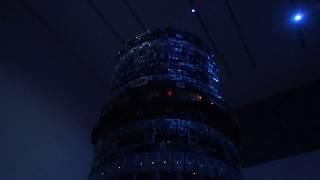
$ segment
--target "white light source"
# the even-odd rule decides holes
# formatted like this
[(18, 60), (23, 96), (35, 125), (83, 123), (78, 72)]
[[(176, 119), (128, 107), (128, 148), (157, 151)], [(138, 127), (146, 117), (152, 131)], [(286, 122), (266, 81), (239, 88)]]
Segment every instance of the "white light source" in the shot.
[(295, 22), (299, 22), (303, 20), (304, 16), (302, 13), (296, 13), (293, 17), (293, 21)]
[(295, 21), (299, 21), (302, 20), (302, 15), (300, 14), (296, 14), (298, 15), (295, 15), (294, 19)]
[(193, 13), (197, 12), (196, 11), (193, 7), (191, 11), (193, 12), (191, 13)]

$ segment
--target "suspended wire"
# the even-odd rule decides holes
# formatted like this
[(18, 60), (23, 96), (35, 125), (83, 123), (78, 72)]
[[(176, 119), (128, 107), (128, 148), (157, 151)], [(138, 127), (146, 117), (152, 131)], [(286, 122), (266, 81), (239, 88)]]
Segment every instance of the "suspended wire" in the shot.
[(230, 3), (229, 0), (224, 0), (226, 6), (228, 10), (230, 16), (237, 30), (240, 37), (241, 42), (244, 48), (248, 58), (250, 65), (254, 68), (256, 67), (255, 62), (249, 49), (248, 45), (246, 41), (243, 33), (240, 27), (240, 25), (234, 13)]
[[(297, 32), (297, 33), (299, 44), (302, 49), (305, 48), (305, 40), (303, 31), (302, 27), (298, 27)], [(296, 8), (296, 4), (295, 0), (291, 0), (291, 4), (294, 9)]]
[(123, 0), (123, 1), (131, 13), (139, 24), (142, 30), (145, 31), (147, 30), (147, 27), (145, 25), (136, 13), (130, 4), (127, 0)]
[(60, 43), (64, 45), (66, 49), (68, 49), (70, 53), (71, 53), (78, 59), (81, 64), (83, 64), (83, 67), (86, 67), (87, 72), (93, 74), (97, 79), (99, 88), (103, 89), (101, 90), (106, 90), (106, 85), (105, 81), (101, 78), (100, 77), (97, 72), (96, 67), (94, 67), (90, 64), (86, 63), (86, 62), (73, 48), (69, 46), (62, 34), (52, 28), (46, 19), (45, 19), (37, 12), (35, 8), (34, 8), (29, 4), (27, 0), (20, 0), (21, 4), (30, 12), (32, 16), (36, 18), (40, 23), (44, 25), (51, 34), (54, 34), (56, 40)]
[[(221, 65), (224, 69), (226, 74), (231, 78), (232, 78), (232, 75), (224, 57), (224, 55), (220, 52), (215, 43), (205, 22), (202, 17), (200, 13), (199, 8), (198, 10), (194, 12), (196, 17), (199, 22), (201, 26), (201, 27), (205, 33), (211, 46), (217, 57), (217, 58)], [(192, 1), (194, 0), (187, 0), (191, 7), (194, 8), (196, 7), (196, 4)]]
[(88, 2), (89, 4), (96, 13), (100, 18), (103, 22), (109, 29), (113, 34), (121, 43), (123, 45), (125, 45), (125, 40), (121, 38), (121, 37), (116, 31), (111, 24), (105, 17), (101, 11), (99, 9), (94, 3), (92, 0), (88, 0)]

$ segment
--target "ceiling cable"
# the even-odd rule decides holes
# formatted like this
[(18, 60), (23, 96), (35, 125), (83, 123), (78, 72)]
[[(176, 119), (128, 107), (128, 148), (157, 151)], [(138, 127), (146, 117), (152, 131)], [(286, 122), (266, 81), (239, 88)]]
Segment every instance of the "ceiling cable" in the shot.
[(36, 18), (41, 24), (45, 26), (50, 33), (54, 34), (55, 38), (59, 43), (64, 45), (66, 49), (68, 49), (70, 53), (71, 53), (78, 59), (81, 64), (83, 64), (83, 67), (86, 67), (87, 72), (93, 74), (97, 79), (99, 87), (100, 88), (104, 90), (106, 90), (106, 85), (105, 81), (101, 78), (100, 77), (97, 72), (96, 67), (90, 64), (86, 63), (86, 62), (82, 57), (82, 56), (77, 53), (71, 46), (69, 46), (62, 34), (52, 28), (47, 21), (47, 20), (42, 17), (27, 1), (28, 0), (20, 0), (21, 4), (30, 12), (32, 16)]
[[(305, 48), (305, 40), (303, 31), (302, 27), (298, 27), (297, 31), (298, 39), (300, 46), (302, 49)], [(296, 8), (296, 2), (295, 0), (291, 0), (291, 4), (294, 9)]]
[(147, 27), (145, 25), (136, 13), (130, 4), (127, 0), (123, 0), (123, 2), (124, 2), (126, 6), (134, 17), (139, 24), (143, 31), (146, 31), (147, 29)]
[[(201, 26), (201, 27), (205, 33), (211, 46), (212, 47), (214, 52), (217, 57), (217, 59), (220, 63), (222, 67), (226, 71), (224, 71), (231, 79), (232, 77), (232, 73), (231, 75), (230, 69), (229, 69), (223, 54), (219, 51), (211, 35), (209, 30), (200, 13), (200, 12), (199, 8), (197, 11), (194, 10), (194, 13)], [(188, 0), (188, 1), (190, 5), (193, 9), (195, 8), (195, 2), (194, 4), (193, 0)]]
[(234, 13), (230, 3), (229, 0), (224, 0), (226, 6), (228, 10), (230, 16), (237, 30), (240, 37), (241, 42), (244, 48), (250, 64), (254, 69), (256, 65), (251, 53), (249, 49), (248, 45), (246, 41), (243, 33), (240, 27), (240, 25)]
[(88, 2), (89, 4), (96, 13), (100, 18), (103, 22), (109, 29), (116, 38), (120, 41), (122, 45), (125, 45), (125, 40), (121, 38), (121, 37), (116, 31), (111, 24), (105, 17), (99, 9), (94, 3), (92, 0), (88, 0)]

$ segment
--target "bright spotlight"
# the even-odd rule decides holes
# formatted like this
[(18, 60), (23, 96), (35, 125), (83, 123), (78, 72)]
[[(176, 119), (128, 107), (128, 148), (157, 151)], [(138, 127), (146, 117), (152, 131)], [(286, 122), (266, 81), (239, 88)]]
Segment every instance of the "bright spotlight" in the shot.
[(299, 13), (295, 14), (293, 17), (293, 21), (295, 22), (299, 22), (303, 20), (303, 14)]
[(196, 11), (194, 8), (190, 11), (193, 13), (197, 12)]

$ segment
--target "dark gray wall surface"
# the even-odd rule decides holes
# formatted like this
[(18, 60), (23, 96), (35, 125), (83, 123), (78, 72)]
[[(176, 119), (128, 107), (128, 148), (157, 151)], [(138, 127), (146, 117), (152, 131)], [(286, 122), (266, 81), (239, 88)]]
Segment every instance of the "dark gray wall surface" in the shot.
[(320, 100), (320, 81), (314, 81), (316, 82), (306, 84), (302, 86), (273, 96), (265, 99), (237, 109), (236, 115), (239, 119), (240, 123), (240, 127), (242, 134), (242, 152), (243, 160), (246, 165), (253, 165), (259, 163), (289, 156), (309, 151), (320, 148), (320, 108), (319, 104)]
[(95, 78), (86, 72), (86, 67), (80, 64), (75, 56), (63, 47), (41, 24), (34, 20), (25, 9), (13, 3), (4, 4), (1, 0), (0, 5), (1, 22), (0, 27), (0, 140), (1, 144), (0, 155), (0, 180), (43, 180), (72, 179), (77, 180), (86, 179), (91, 163), (92, 148), (90, 144), (90, 130), (97, 119), (104, 100), (104, 92), (98, 88)]
[(293, 156), (286, 158), (262, 164), (244, 169), (243, 172), (245, 180), (319, 180), (320, 178), (319, 166), (320, 158), (320, 151), (313, 151), (315, 152), (306, 153), (301, 155)]

